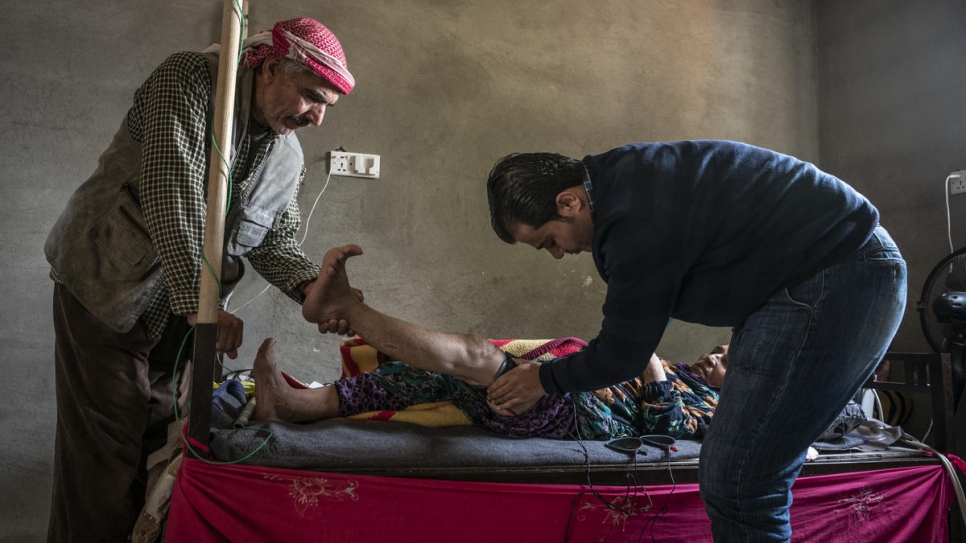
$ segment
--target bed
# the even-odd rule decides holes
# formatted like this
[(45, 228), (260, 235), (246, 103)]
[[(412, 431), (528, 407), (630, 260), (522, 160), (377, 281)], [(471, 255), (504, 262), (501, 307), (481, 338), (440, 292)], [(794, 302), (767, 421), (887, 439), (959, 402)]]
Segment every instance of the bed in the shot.
[[(406, 422), (336, 419), (308, 425), (256, 423), (241, 429), (211, 429), (202, 436), (188, 435), (195, 451), (181, 459), (171, 498), (165, 536), (168, 541), (511, 541), (541, 542), (582, 541), (710, 541), (710, 527), (696, 485), (700, 441), (678, 441), (672, 449), (647, 445), (635, 456), (610, 450), (601, 442), (506, 438), (472, 426), (434, 427)], [(955, 504), (953, 481), (946, 461), (918, 442), (899, 442), (881, 451), (824, 453), (806, 465), (793, 489), (792, 524), (797, 541), (952, 541), (964, 535), (957, 515), (948, 515)], [(932, 405), (934, 450), (947, 451), (954, 438), (948, 354), (889, 353), (897, 380), (868, 382), (866, 387), (924, 395)], [(950, 454), (962, 473), (966, 466)]]

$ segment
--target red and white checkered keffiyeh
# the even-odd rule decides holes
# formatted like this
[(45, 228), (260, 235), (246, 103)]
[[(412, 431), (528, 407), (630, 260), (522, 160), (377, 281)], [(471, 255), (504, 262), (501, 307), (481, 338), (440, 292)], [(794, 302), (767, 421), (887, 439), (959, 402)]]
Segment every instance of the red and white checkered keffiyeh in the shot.
[(333, 85), (343, 94), (348, 95), (356, 84), (354, 78), (348, 70), (345, 55), (338, 39), (327, 27), (309, 17), (277, 22), (271, 30), (262, 31), (245, 40), (243, 50), (246, 65), (253, 69), (259, 67), (269, 55), (292, 59), (309, 69)]

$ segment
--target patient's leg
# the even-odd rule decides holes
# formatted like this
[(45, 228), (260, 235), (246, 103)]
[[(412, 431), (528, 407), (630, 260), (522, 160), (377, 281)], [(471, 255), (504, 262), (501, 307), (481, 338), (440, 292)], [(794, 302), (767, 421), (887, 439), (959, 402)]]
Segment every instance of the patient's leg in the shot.
[(265, 340), (259, 349), (255, 360), (252, 375), (256, 383), (255, 390), (255, 420), (267, 421), (301, 422), (322, 420), (339, 416), (339, 399), (334, 386), (310, 389), (301, 389), (290, 387), (278, 369), (273, 352), (275, 340), (270, 338)]
[(303, 316), (309, 321), (315, 323), (344, 319), (354, 331), (368, 343), (389, 356), (417, 368), (451, 375), (472, 385), (486, 386), (492, 383), (498, 370), (506, 358), (505, 354), (490, 342), (478, 335), (441, 333), (380, 313), (359, 300), (352, 293), (345, 269), (346, 259), (361, 254), (359, 246), (350, 245), (329, 250), (324, 257), (319, 276), (303, 303)]

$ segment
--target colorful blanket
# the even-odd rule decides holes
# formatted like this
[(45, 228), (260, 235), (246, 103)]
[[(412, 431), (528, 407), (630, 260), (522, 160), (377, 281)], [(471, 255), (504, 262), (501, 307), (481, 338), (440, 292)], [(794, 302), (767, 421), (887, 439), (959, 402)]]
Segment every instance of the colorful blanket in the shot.
[[(465, 425), (472, 425), (471, 421), (464, 413), (449, 402), (439, 402), (414, 405), (402, 410), (382, 411), (373, 411), (354, 415), (348, 418), (359, 420), (389, 420), (416, 423), (424, 426), (439, 427)], [(523, 339), (490, 339), (493, 344), (515, 357), (530, 360), (548, 361), (581, 350), (588, 344), (579, 338), (567, 337), (568, 338), (527, 340)], [(340, 349), (342, 360), (342, 377), (350, 377), (373, 370), (381, 364), (392, 360), (384, 354), (380, 352), (360, 338), (353, 338), (344, 341)]]

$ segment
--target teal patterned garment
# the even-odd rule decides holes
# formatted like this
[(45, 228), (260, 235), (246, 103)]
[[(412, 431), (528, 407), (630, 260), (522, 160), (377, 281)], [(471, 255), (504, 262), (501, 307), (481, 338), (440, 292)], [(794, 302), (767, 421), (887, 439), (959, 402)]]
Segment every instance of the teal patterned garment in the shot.
[(662, 359), (662, 364), (667, 380), (643, 384), (639, 378), (595, 392), (605, 405), (609, 405), (615, 416), (633, 420), (633, 424), (640, 434), (660, 434), (682, 439), (698, 439), (704, 436), (717, 404), (719, 392), (698, 376), (691, 372), (687, 364), (679, 363), (673, 365)]
[(717, 402), (717, 393), (698, 377), (663, 362), (668, 381), (642, 385), (639, 378), (600, 391), (543, 396), (531, 410), (514, 417), (497, 415), (490, 410), (485, 401), (485, 391), (447, 375), (415, 369), (401, 362), (395, 361), (382, 364), (372, 372), (338, 380), (335, 384), (340, 397), (340, 416), (346, 416), (376, 410), (397, 410), (416, 404), (449, 401), (466, 414), (474, 424), (509, 437), (541, 437), (551, 439), (576, 439), (578, 426), (580, 439), (605, 440), (620, 437), (661, 433), (677, 438), (701, 437)]

